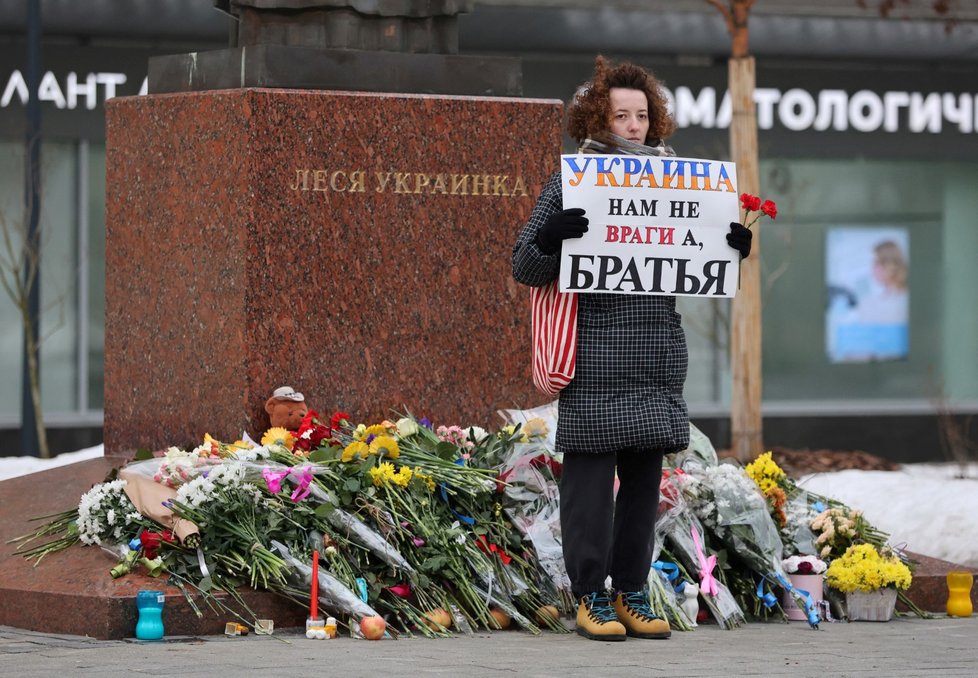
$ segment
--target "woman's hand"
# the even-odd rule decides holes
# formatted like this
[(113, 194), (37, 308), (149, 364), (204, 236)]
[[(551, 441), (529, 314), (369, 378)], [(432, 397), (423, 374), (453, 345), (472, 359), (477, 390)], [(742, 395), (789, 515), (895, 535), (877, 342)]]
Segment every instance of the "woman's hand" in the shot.
[(737, 222), (731, 222), (730, 227), (731, 233), (727, 234), (726, 238), (729, 245), (740, 253), (742, 259), (748, 257), (751, 251), (752, 239), (752, 232), (743, 225)]
[(580, 238), (588, 229), (588, 219), (584, 216), (585, 210), (581, 208), (570, 208), (554, 214), (540, 228), (537, 234), (537, 243), (542, 251), (549, 255), (555, 254), (560, 248), (563, 241), (569, 238)]

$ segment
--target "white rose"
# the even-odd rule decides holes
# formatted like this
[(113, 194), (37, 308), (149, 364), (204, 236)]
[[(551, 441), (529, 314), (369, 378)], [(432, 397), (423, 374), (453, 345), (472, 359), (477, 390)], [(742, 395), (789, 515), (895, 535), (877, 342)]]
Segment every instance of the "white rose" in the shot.
[(397, 433), (400, 438), (405, 438), (417, 434), (419, 429), (417, 424), (413, 419), (405, 417), (400, 419), (396, 422), (396, 427)]

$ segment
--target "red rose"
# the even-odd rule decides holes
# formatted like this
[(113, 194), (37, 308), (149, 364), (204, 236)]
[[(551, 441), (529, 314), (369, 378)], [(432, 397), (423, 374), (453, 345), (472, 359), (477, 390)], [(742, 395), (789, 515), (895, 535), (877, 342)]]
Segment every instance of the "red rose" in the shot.
[(157, 557), (159, 548), (162, 542), (173, 542), (173, 533), (169, 530), (164, 530), (160, 533), (143, 530), (139, 536), (140, 544), (144, 552), (145, 557), (151, 560)]
[(813, 571), (813, 567), (811, 563), (807, 561), (802, 561), (798, 563), (797, 572), (799, 574), (811, 574)]
[(756, 211), (760, 209), (761, 201), (759, 197), (744, 192), (741, 196), (741, 202), (744, 209), (748, 211)]
[(776, 219), (777, 213), (777, 208), (775, 202), (770, 200), (765, 200), (760, 206), (760, 211), (762, 212), (773, 220)]

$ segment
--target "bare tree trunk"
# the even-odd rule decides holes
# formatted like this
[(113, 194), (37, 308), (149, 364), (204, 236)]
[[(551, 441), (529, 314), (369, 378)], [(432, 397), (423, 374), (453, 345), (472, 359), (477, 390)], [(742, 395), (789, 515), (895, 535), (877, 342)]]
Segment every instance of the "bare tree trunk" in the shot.
[[(732, 304), (731, 359), (732, 380), (731, 411), (732, 448), (739, 461), (746, 461), (763, 451), (762, 415), (761, 411), (762, 389), (760, 284), (760, 219), (752, 228), (754, 235), (751, 256), (741, 262), (741, 286)], [(732, 160), (737, 164), (738, 187), (740, 191), (755, 194), (759, 193), (756, 114), (753, 96), (755, 85), (755, 66), (753, 57), (730, 58), (728, 69), (729, 85), (732, 104), (732, 118), (730, 132)]]
[(34, 417), (38, 446), (38, 457), (47, 459), (51, 457), (44, 421), (41, 397), (41, 390), (38, 357), (39, 346), (37, 338), (34, 334), (31, 324), (28, 319), (25, 325), (26, 329), (25, 336), (27, 343), (28, 370), (30, 379), (30, 392), (34, 410)]

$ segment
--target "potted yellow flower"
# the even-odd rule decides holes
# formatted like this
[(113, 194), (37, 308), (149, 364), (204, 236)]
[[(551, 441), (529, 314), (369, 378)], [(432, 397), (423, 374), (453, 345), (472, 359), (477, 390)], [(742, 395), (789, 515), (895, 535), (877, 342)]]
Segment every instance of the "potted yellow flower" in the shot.
[(849, 547), (841, 557), (832, 560), (825, 574), (827, 585), (845, 593), (849, 621), (887, 621), (892, 617), (898, 589), (908, 589), (912, 579), (910, 570), (888, 547), (878, 551), (872, 544), (858, 544)]

